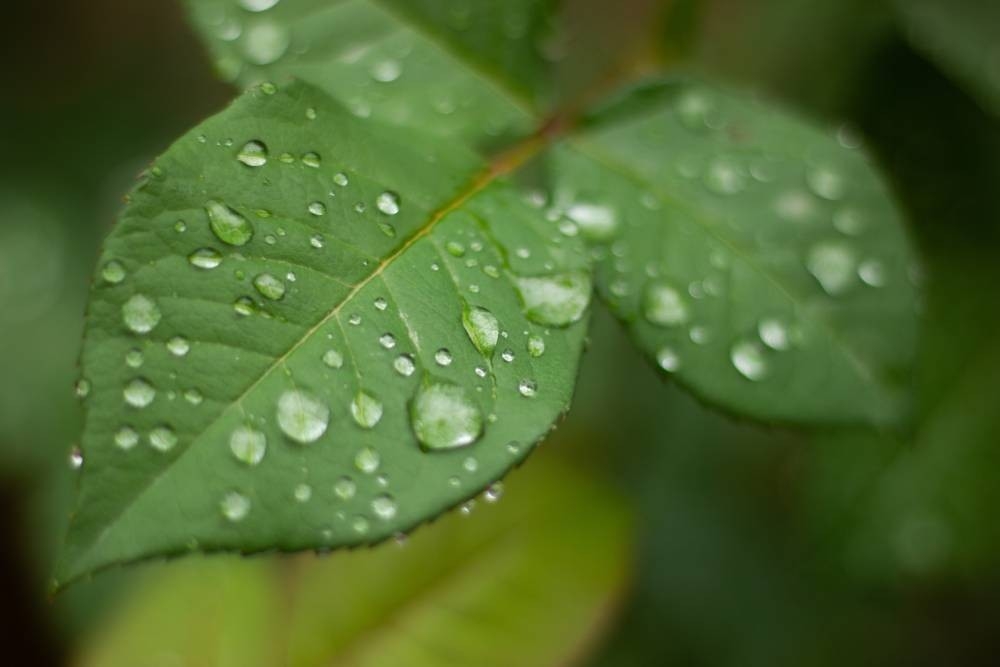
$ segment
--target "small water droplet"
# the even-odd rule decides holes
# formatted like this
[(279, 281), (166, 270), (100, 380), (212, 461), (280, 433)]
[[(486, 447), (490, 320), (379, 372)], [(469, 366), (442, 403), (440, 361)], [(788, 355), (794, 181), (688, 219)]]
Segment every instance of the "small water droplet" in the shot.
[(169, 426), (160, 426), (151, 430), (148, 436), (149, 444), (158, 451), (163, 452), (168, 452), (176, 446), (178, 439), (174, 431)]
[(487, 503), (496, 503), (502, 498), (504, 491), (504, 486), (501, 481), (497, 481), (489, 486), (484, 492), (483, 497)]
[(575, 203), (567, 209), (566, 214), (577, 225), (584, 237), (595, 242), (606, 242), (610, 240), (617, 234), (619, 227), (619, 221), (614, 209), (603, 205), (588, 203)]
[(747, 183), (747, 178), (743, 170), (731, 160), (717, 159), (710, 164), (705, 174), (705, 185), (713, 192), (724, 195), (733, 195), (745, 190)]
[(546, 344), (543, 338), (537, 335), (530, 335), (527, 341), (527, 349), (529, 353), (534, 359), (542, 356), (546, 349)]
[(138, 408), (144, 408), (148, 406), (155, 400), (156, 394), (156, 389), (147, 381), (141, 378), (137, 378), (129, 382), (125, 387), (123, 391), (124, 400), (128, 405)]
[(266, 298), (272, 300), (279, 300), (283, 298), (286, 291), (286, 287), (283, 281), (269, 273), (262, 273), (255, 277), (253, 281), (254, 286), (259, 293)]
[(210, 248), (200, 248), (189, 255), (188, 259), (190, 264), (201, 269), (210, 270), (218, 267), (222, 261), (222, 256), (217, 250)]
[(657, 365), (666, 372), (671, 373), (676, 372), (680, 367), (680, 358), (676, 351), (670, 347), (664, 346), (659, 349), (656, 354)]
[(394, 368), (397, 373), (402, 376), (407, 377), (411, 376), (415, 371), (416, 365), (413, 357), (407, 353), (397, 356), (393, 363)]
[(846, 184), (842, 176), (831, 168), (825, 167), (817, 167), (809, 171), (807, 175), (807, 181), (811, 190), (818, 196), (828, 200), (836, 200), (842, 198), (846, 188)]
[(190, 404), (195, 406), (199, 405), (204, 401), (204, 397), (200, 391), (196, 389), (192, 388), (185, 391), (184, 396), (185, 400)]
[(370, 525), (368, 519), (360, 515), (353, 518), (351, 525), (353, 530), (357, 533), (363, 535), (369, 531)]
[(322, 216), (326, 214), (327, 210), (325, 205), (321, 202), (317, 201), (313, 201), (307, 206), (309, 213), (315, 216)]
[(317, 234), (310, 237), (310, 244), (313, 248), (318, 249), (322, 249), (325, 244), (324, 239), (321, 235)]
[(251, 500), (246, 496), (237, 492), (230, 492), (225, 495), (220, 503), (220, 509), (224, 517), (231, 522), (239, 522), (246, 518), (251, 508)]
[(382, 418), (384, 409), (382, 403), (376, 398), (367, 392), (361, 391), (356, 394), (351, 404), (350, 408), (351, 414), (357, 424), (363, 428), (368, 429), (375, 427)]
[(256, 312), (256, 304), (248, 297), (239, 297), (235, 302), (233, 306), (236, 314), (243, 317), (249, 316)]
[(381, 457), (377, 451), (371, 447), (365, 447), (357, 452), (354, 461), (356, 468), (360, 471), (366, 474), (373, 474), (378, 470), (381, 464)]
[(387, 494), (380, 494), (373, 499), (371, 503), (372, 510), (377, 518), (387, 521), (392, 519), (396, 516), (398, 509), (397, 503), (391, 495)]
[(779, 351), (788, 349), (790, 342), (788, 330), (782, 322), (776, 319), (763, 319), (758, 326), (758, 333), (761, 340), (766, 346), (774, 350)]
[(68, 463), (71, 469), (78, 470), (83, 467), (84, 459), (82, 451), (78, 446), (72, 447), (68, 456)]
[(445, 348), (441, 348), (435, 352), (434, 358), (437, 364), (443, 367), (449, 366), (452, 363), (453, 359), (451, 352)]
[(133, 349), (126, 353), (125, 360), (127, 366), (134, 369), (142, 366), (144, 362), (144, 356), (141, 350)]
[(372, 77), (375, 81), (383, 83), (389, 83), (398, 79), (402, 73), (402, 66), (397, 60), (383, 60), (373, 65), (370, 71)]
[(355, 496), (357, 489), (356, 483), (349, 477), (343, 476), (336, 481), (334, 485), (334, 493), (342, 500), (346, 501), (351, 499)]
[(321, 158), (319, 154), (315, 152), (308, 152), (302, 155), (301, 160), (302, 164), (308, 167), (315, 168), (319, 168), (321, 165)]
[(759, 344), (749, 341), (742, 341), (733, 346), (730, 356), (733, 365), (739, 373), (749, 380), (758, 381), (764, 378), (767, 373), (767, 363), (764, 357), (763, 351)]
[(380, 311), (384, 311), (388, 308), (388, 303), (386, 299), (382, 297), (378, 297), (374, 300), (373, 304), (376, 309)]
[(376, 202), (376, 206), (381, 213), (391, 216), (398, 214), (400, 210), (400, 200), (399, 195), (391, 191), (385, 191), (378, 195)]
[(806, 259), (806, 267), (829, 295), (835, 296), (844, 292), (850, 285), (854, 276), (855, 266), (854, 256), (849, 247), (840, 243), (823, 242), (813, 247)]
[(140, 437), (138, 432), (133, 428), (128, 426), (124, 426), (117, 431), (114, 436), (114, 444), (119, 448), (126, 451), (132, 449), (138, 444)]
[(361, 324), (362, 320), (360, 314), (352, 313), (348, 318), (348, 323), (353, 326), (357, 326)]
[(462, 319), (463, 326), (474, 346), (487, 358), (491, 356), (497, 344), (499, 337), (500, 325), (498, 320), (490, 311), (480, 307), (471, 307), (467, 305), (463, 310)]
[(518, 391), (522, 396), (530, 398), (537, 396), (537, 384), (534, 380), (528, 379), (522, 379), (518, 384)]
[(885, 285), (886, 281), (886, 272), (883, 263), (878, 260), (870, 259), (862, 262), (858, 268), (858, 274), (861, 280), (867, 285), (874, 287), (881, 287)]
[(116, 260), (111, 260), (105, 264), (102, 270), (102, 279), (109, 284), (116, 285), (124, 281), (127, 275), (126, 269), (122, 263)]
[(589, 275), (581, 270), (567, 273), (540, 277), (515, 277), (514, 280), (519, 292), (526, 316), (536, 323), (548, 326), (565, 327), (580, 320), (588, 308), (592, 292), (592, 287)]
[(191, 347), (189, 341), (185, 338), (181, 336), (175, 336), (168, 341), (166, 345), (169, 352), (176, 357), (185, 357), (190, 351)]
[(330, 349), (324, 353), (322, 360), (325, 365), (333, 369), (338, 369), (342, 367), (344, 359), (342, 354), (338, 351), (334, 349)]
[(330, 413), (328, 407), (313, 395), (302, 390), (290, 390), (283, 393), (277, 404), (277, 419), (280, 429), (293, 441), (303, 444), (315, 443), (326, 432), (329, 422)]
[(447, 252), (451, 255), (455, 257), (463, 257), (466, 251), (465, 246), (461, 243), (457, 241), (448, 241), (445, 246)]
[(240, 150), (237, 156), (237, 160), (243, 164), (250, 167), (259, 167), (267, 164), (268, 152), (267, 147), (263, 142), (256, 140), (250, 140)]
[(514, 361), (515, 355), (514, 351), (507, 347), (501, 354), (501, 359), (505, 362), (510, 363)]
[(85, 399), (89, 396), (91, 389), (91, 382), (85, 378), (81, 378), (74, 384), (74, 392), (77, 398), (81, 400)]
[(337, 185), (341, 187), (345, 187), (349, 184), (349, 180), (347, 175), (343, 172), (339, 172), (333, 176), (333, 182)]
[(390, 333), (383, 333), (379, 338), (379, 343), (383, 348), (388, 349), (393, 349), (396, 345), (396, 339), (394, 335)]
[(160, 309), (154, 301), (148, 297), (140, 294), (131, 297), (122, 307), (122, 314), (125, 325), (133, 332), (139, 334), (148, 334), (158, 325), (161, 319)]
[(269, 65), (280, 59), (285, 53), (290, 45), (291, 39), (288, 29), (279, 24), (268, 21), (262, 21), (249, 26), (243, 36), (243, 51), (246, 59), (257, 65)]
[(303, 503), (308, 502), (312, 496), (312, 488), (309, 484), (301, 483), (294, 488), (293, 495), (296, 501)]
[(236, 459), (250, 466), (255, 466), (261, 462), (265, 455), (267, 446), (266, 435), (262, 432), (247, 426), (236, 428), (231, 435), (229, 443), (230, 449)]
[(484, 427), (482, 412), (463, 387), (449, 383), (433, 382), (423, 386), (419, 389), (410, 406), (411, 425), (418, 440), (427, 451), (446, 450), (469, 445), (476, 441), (482, 433)]
[(652, 324), (663, 327), (677, 326), (686, 323), (689, 319), (689, 309), (679, 291), (666, 282), (655, 280), (648, 282), (644, 289), (642, 300), (642, 310), (644, 318)]

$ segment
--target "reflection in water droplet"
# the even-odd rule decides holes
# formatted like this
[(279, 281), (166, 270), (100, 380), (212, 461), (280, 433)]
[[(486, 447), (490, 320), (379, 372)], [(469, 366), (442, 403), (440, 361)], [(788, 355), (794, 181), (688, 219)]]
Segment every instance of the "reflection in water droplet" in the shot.
[(767, 374), (767, 363), (760, 345), (755, 342), (743, 341), (733, 346), (730, 356), (733, 365), (740, 374), (752, 381), (762, 380)]
[(265, 434), (248, 426), (244, 426), (234, 430), (229, 441), (230, 450), (236, 459), (250, 466), (254, 466), (260, 463), (265, 455), (267, 446)]
[(394, 361), (393, 365), (396, 372), (402, 376), (407, 377), (411, 376), (415, 371), (416, 365), (413, 357), (408, 354), (399, 355)]
[(664, 327), (681, 325), (687, 322), (689, 318), (688, 308), (680, 293), (673, 286), (661, 281), (650, 281), (644, 289), (642, 301), (642, 310), (644, 318), (652, 324)]
[(138, 378), (129, 382), (125, 387), (123, 393), (124, 399), (127, 404), (133, 407), (140, 408), (144, 408), (150, 405), (154, 401), (156, 394), (156, 389), (148, 381)]
[(262, 273), (254, 278), (253, 282), (254, 286), (259, 293), (266, 298), (272, 300), (279, 300), (284, 297), (286, 290), (284, 282), (271, 274), (267, 273)]
[(656, 355), (657, 363), (660, 368), (666, 372), (671, 373), (675, 372), (679, 369), (681, 364), (679, 354), (672, 348), (664, 346), (659, 349)]
[(123, 264), (116, 260), (111, 260), (105, 264), (102, 270), (102, 277), (105, 282), (115, 285), (120, 284), (126, 277), (127, 273)]
[(211, 248), (201, 248), (193, 252), (188, 258), (190, 264), (198, 268), (208, 270), (216, 268), (222, 263), (222, 256), (218, 251)]
[(806, 267), (829, 295), (834, 296), (842, 293), (850, 286), (854, 276), (854, 256), (849, 247), (840, 243), (823, 242), (817, 245), (811, 250), (806, 260)]
[(250, 499), (246, 496), (237, 492), (230, 492), (225, 495), (220, 504), (220, 509), (224, 517), (231, 522), (239, 522), (246, 518), (250, 510), (251, 506)]
[(376, 472), (381, 464), (381, 457), (377, 451), (370, 447), (365, 447), (357, 452), (354, 462), (357, 469), (366, 474), (372, 474)]
[(259, 167), (267, 164), (268, 152), (266, 145), (262, 142), (256, 140), (252, 140), (244, 144), (237, 156), (237, 160), (243, 164), (250, 167)]
[(170, 427), (164, 426), (154, 428), (150, 432), (148, 438), (150, 445), (155, 449), (161, 452), (165, 452), (169, 451), (175, 447), (178, 440), (176, 435)]
[(761, 340), (767, 347), (779, 351), (788, 349), (790, 343), (788, 331), (784, 324), (776, 319), (763, 319), (758, 326), (758, 333)]
[(381, 213), (391, 216), (398, 214), (400, 210), (400, 200), (399, 195), (391, 191), (386, 191), (377, 196), (376, 202), (376, 206)]
[(515, 277), (514, 280), (519, 292), (526, 316), (536, 323), (548, 326), (565, 327), (580, 320), (589, 306), (592, 290), (589, 274), (581, 270), (567, 273), (540, 277)]
[(131, 297), (122, 307), (122, 314), (125, 325), (133, 332), (139, 334), (146, 334), (152, 331), (159, 323), (162, 316), (159, 308), (153, 300), (143, 295), (139, 294)]
[(475, 347), (487, 358), (491, 356), (498, 342), (500, 329), (499, 320), (489, 311), (480, 307), (465, 306), (462, 316), (462, 324)]
[(363, 428), (370, 429), (377, 425), (383, 416), (383, 404), (375, 397), (363, 391), (359, 391), (356, 395), (351, 404), (350, 409), (352, 416), (357, 424)]
[(283, 393), (277, 404), (277, 419), (280, 429), (291, 439), (302, 444), (307, 444), (317, 441), (327, 430), (330, 415), (328, 407), (311, 394), (301, 390), (290, 390)]
[(482, 414), (478, 406), (463, 387), (449, 383), (433, 382), (423, 386), (419, 389), (410, 406), (411, 425), (418, 440), (425, 449), (431, 451), (446, 450), (469, 445), (476, 441), (482, 433), (484, 424)]
[(398, 508), (396, 502), (390, 494), (382, 494), (377, 496), (372, 500), (371, 505), (372, 510), (376, 517), (383, 520), (390, 520), (396, 516)]
[(243, 246), (252, 239), (254, 232), (253, 228), (247, 219), (235, 210), (219, 202), (210, 200), (204, 206), (209, 219), (210, 228), (217, 238), (224, 243), (234, 246)]

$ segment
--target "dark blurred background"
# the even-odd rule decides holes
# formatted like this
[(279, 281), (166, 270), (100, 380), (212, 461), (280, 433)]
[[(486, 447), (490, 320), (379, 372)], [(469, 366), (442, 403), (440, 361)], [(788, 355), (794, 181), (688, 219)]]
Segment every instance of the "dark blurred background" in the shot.
[[(632, 501), (636, 515), (638, 553), (632, 593), (610, 633), (588, 664), (598, 667), (641, 665), (995, 665), (1000, 646), (1000, 410), (1000, 126), (996, 112), (919, 50), (889, 4), (873, 0), (619, 0), (572, 0), (566, 10), (574, 37), (559, 72), (562, 88), (572, 97), (589, 82), (662, 63), (691, 67), (768, 95), (832, 128), (846, 123), (863, 136), (907, 214), (925, 267), (926, 302), (915, 390), (920, 408), (912, 431), (889, 436), (863, 432), (801, 433), (763, 429), (718, 415), (653, 376), (607, 316), (599, 313), (574, 412), (551, 448), (607, 477)], [(0, 112), (5, 157), (0, 163), (0, 480), (0, 639), (11, 664), (67, 664), (129, 589), (112, 573), (51, 601), (45, 596), (47, 573), (58, 544), (73, 484), (66, 460), (81, 419), (72, 393), (85, 298), (98, 249), (137, 173), (179, 135), (226, 104), (236, 91), (218, 82), (177, 1), (54, 0), (8, 6), (1, 67), (6, 93)]]

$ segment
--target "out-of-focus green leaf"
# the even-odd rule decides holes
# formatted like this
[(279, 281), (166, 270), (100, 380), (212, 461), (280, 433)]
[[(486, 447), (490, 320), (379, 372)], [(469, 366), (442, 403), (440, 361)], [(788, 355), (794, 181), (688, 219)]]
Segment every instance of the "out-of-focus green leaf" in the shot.
[(186, 561), (148, 572), (148, 580), (82, 651), (81, 666), (130, 667), (176, 663), (239, 667), (285, 665), (292, 667), (409, 665), (462, 665), (544, 667), (573, 664), (599, 637), (628, 579), (630, 546), (628, 515), (617, 496), (583, 476), (558, 466), (539, 464), (513, 476), (503, 500), (495, 505), (483, 501), (468, 518), (454, 514), (414, 534), (402, 547), (390, 543), (374, 550), (288, 560), (219, 558)]
[(837, 138), (768, 105), (697, 82), (651, 83), (595, 115), (589, 126), (559, 150), (554, 161), (555, 206), (596, 246), (598, 289), (650, 359), (705, 400), (742, 415), (779, 422), (895, 422), (905, 412), (916, 329), (915, 260), (890, 194), (853, 138), (842, 133)]
[(1000, 115), (1000, 3), (986, 0), (896, 0), (895, 4), (910, 42), (931, 58), (946, 72), (968, 89), (986, 109), (995, 115)]
[[(489, 0), (472, 4), (458, 0), (291, 0), (277, 3), (236, 0), (187, 0), (195, 23), (211, 48), (222, 76), (245, 86), (267, 80), (280, 82), (291, 76), (315, 84), (349, 108), (355, 114), (481, 144), (498, 135), (523, 134), (534, 128), (531, 115), (535, 99), (545, 80), (546, 66), (538, 50), (547, 26), (550, 2), (534, 0)], [(262, 11), (249, 11), (249, 7), (267, 7)]]
[(569, 404), (583, 342), (591, 286), (585, 253), (503, 183), (482, 179), (483, 164), (474, 153), (427, 135), (355, 118), (320, 91), (302, 82), (282, 91), (257, 88), (177, 142), (152, 168), (105, 245), (87, 317), (81, 390), (86, 410), (80, 493), (58, 573), (61, 583), (110, 564), (195, 550), (302, 550), (374, 543), (410, 529), (481, 491), (525, 457)]

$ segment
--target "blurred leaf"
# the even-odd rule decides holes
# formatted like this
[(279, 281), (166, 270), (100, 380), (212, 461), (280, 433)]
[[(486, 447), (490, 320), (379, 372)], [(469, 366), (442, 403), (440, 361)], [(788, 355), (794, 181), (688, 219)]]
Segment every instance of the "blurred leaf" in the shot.
[(504, 184), (478, 177), (484, 166), (473, 153), (431, 137), (354, 118), (317, 89), (299, 83), (286, 90), (256, 89), (176, 143), (154, 166), (107, 241), (90, 304), (83, 356), (86, 419), (80, 494), (57, 577), (62, 583), (109, 564), (192, 550), (295, 550), (375, 543), (430, 519), (488, 486), (526, 456), (567, 406), (574, 386), (591, 289), (585, 254), (574, 243), (549, 244), (552, 226)]
[(665, 60), (669, 62), (687, 57), (696, 47), (700, 31), (700, 26), (705, 8), (705, 0), (670, 0), (667, 4), (663, 17), (663, 49)]
[(884, 425), (905, 416), (916, 326), (915, 292), (911, 280), (915, 260), (890, 194), (851, 137), (841, 134), (838, 140), (773, 107), (696, 82), (650, 83), (594, 115), (588, 128), (557, 152), (555, 209), (564, 211), (597, 248), (599, 291), (650, 359), (702, 398), (735, 413), (769, 421), (802, 423), (867, 421)]
[(356, 115), (416, 128), (478, 144), (503, 134), (524, 134), (535, 128), (531, 117), (535, 95), (547, 77), (537, 49), (549, 14), (548, 0), (487, 0), (470, 5), (462, 0), (343, 0), (303, 0), (279, 3), (266, 11), (251, 12), (239, 1), (186, 0), (196, 24), (214, 54), (220, 74), (245, 86), (267, 79), (280, 82), (292, 77), (314, 84), (351, 109)]
[(540, 667), (574, 664), (601, 635), (626, 583), (630, 553), (627, 515), (619, 499), (607, 489), (564, 468), (541, 464), (513, 476), (503, 501), (478, 507), (469, 518), (453, 514), (413, 535), (403, 547), (390, 544), (372, 550), (290, 560), (217, 558), (190, 560), (149, 571), (147, 584), (136, 588), (133, 597), (94, 639), (84, 646), (79, 664), (106, 667), (150, 667), (163, 664), (317, 667), (324, 665), (462, 665)]
[(981, 0), (894, 0), (910, 42), (929, 57), (964, 86), (978, 99), (985, 109), (996, 115), (1000, 115), (1000, 3)]

